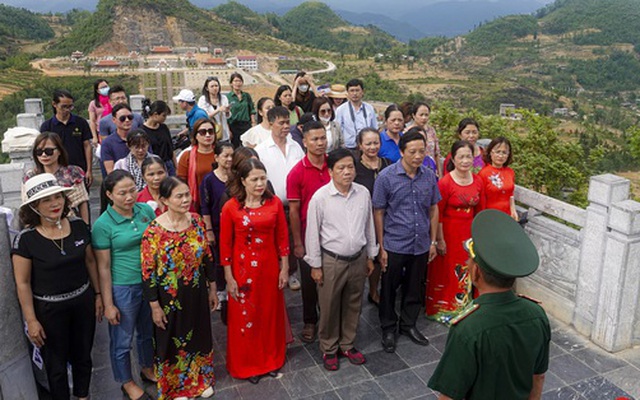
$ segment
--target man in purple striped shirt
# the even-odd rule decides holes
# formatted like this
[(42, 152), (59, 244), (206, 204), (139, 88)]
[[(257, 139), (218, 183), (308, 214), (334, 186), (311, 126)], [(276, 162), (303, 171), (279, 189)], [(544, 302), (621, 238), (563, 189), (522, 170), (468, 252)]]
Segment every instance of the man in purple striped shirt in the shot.
[[(436, 256), (435, 238), (439, 220), (437, 204), (441, 198), (436, 177), (432, 170), (422, 165), (426, 152), (426, 140), (420, 133), (407, 133), (401, 137), (399, 144), (401, 159), (381, 172), (376, 180), (372, 200), (376, 233), (380, 248), (379, 256), (382, 270), (379, 316), (383, 333), (382, 344), (384, 351), (391, 353), (395, 351), (397, 330), (419, 345), (427, 346), (429, 341), (415, 326), (424, 297), (427, 264)], [(401, 313), (399, 319), (395, 309), (396, 290), (402, 288)]]

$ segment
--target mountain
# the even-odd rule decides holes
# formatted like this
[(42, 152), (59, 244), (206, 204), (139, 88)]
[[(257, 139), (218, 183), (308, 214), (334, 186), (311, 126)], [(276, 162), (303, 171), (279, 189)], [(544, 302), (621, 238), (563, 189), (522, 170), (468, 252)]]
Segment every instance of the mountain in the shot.
[(513, 14), (530, 14), (542, 7), (538, 0), (527, 0), (519, 1), (507, 0), (485, 1), (452, 1), (440, 2), (421, 7), (412, 8), (404, 13), (397, 19), (418, 28), (426, 36), (444, 36), (451, 37), (467, 33), (482, 23), (503, 16)]
[(374, 26), (358, 27), (348, 23), (322, 2), (313, 1), (304, 3), (294, 8), (278, 19), (279, 37), (283, 40), (315, 48), (344, 53), (357, 53), (369, 55), (388, 50), (398, 43), (391, 35)]
[(273, 35), (277, 32), (273, 24), (275, 21), (269, 21), (268, 17), (259, 14), (242, 4), (236, 1), (231, 0), (212, 9), (212, 11), (220, 17), (231, 23), (239, 25), (252, 32)]
[(230, 49), (243, 49), (255, 51), (278, 51), (288, 47), (287, 44), (267, 35), (257, 36), (220, 17), (213, 12), (196, 7), (187, 0), (100, 0), (94, 13), (78, 22), (69, 35), (53, 42), (50, 48), (50, 55), (67, 55), (76, 50), (88, 53), (94, 51), (101, 53), (125, 53), (131, 51), (146, 52), (153, 46), (196, 46), (219, 47)]
[(636, 0), (558, 0), (542, 9), (536, 14), (540, 20), (541, 32), (551, 34), (565, 34), (574, 31), (573, 40), (576, 44), (589, 45), (610, 45), (616, 43), (630, 43), (636, 46), (636, 51), (640, 53), (640, 2)]
[(336, 10), (336, 13), (342, 18), (352, 24), (362, 26), (372, 25), (390, 34), (400, 41), (407, 42), (410, 40), (421, 38), (425, 36), (424, 32), (411, 25), (392, 18), (387, 16), (370, 12), (355, 12), (343, 10)]
[(54, 32), (44, 19), (40, 16), (32, 12), (25, 9), (8, 6), (0, 4), (0, 60), (4, 60), (8, 56), (17, 52), (20, 46), (22, 41), (39, 41), (53, 38)]

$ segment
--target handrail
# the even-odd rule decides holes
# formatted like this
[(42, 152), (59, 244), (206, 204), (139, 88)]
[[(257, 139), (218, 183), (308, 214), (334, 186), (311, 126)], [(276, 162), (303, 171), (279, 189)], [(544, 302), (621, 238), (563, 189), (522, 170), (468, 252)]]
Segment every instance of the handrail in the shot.
[(516, 185), (514, 197), (517, 202), (527, 205), (529, 207), (549, 215), (563, 220), (580, 227), (584, 227), (586, 220), (586, 210), (581, 208), (564, 202), (526, 188)]

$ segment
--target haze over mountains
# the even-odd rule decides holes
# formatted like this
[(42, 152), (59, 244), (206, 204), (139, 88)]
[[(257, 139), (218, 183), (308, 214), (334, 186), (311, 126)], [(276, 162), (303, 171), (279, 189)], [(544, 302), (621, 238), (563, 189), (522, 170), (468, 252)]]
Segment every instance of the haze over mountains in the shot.
[[(513, 14), (530, 14), (552, 0), (465, 0), (461, 1), (447, 0), (396, 0), (392, 2), (384, 0), (351, 0), (347, 2), (339, 0), (323, 0), (328, 5), (347, 21), (356, 25), (373, 25), (389, 33), (401, 41), (406, 41), (427, 36), (445, 36), (450, 37), (466, 33), (481, 23), (489, 21), (501, 16)], [(98, 0), (1, 0), (0, 3), (25, 8), (38, 12), (64, 12), (74, 8), (94, 10)], [(281, 15), (300, 4), (302, 0), (240, 0), (239, 2), (259, 13), (272, 12)], [(194, 5), (207, 9), (226, 3), (226, 0), (190, 0)]]

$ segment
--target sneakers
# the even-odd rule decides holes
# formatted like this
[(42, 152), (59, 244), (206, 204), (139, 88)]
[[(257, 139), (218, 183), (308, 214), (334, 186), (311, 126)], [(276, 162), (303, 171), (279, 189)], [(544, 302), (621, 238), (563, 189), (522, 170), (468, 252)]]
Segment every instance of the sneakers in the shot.
[(336, 354), (324, 354), (323, 357), (323, 364), (325, 369), (329, 371), (337, 371), (339, 368), (339, 362), (338, 355)]
[(208, 398), (212, 397), (215, 393), (215, 391), (212, 386), (210, 386), (199, 396), (202, 398)]
[(228, 300), (228, 295), (226, 291), (217, 291), (217, 296), (219, 301), (217, 306), (216, 311), (221, 311), (222, 309), (222, 302)]
[(301, 284), (300, 282), (295, 275), (290, 275), (289, 277), (288, 284), (290, 289), (295, 291), (300, 290), (301, 286)]
[(342, 351), (341, 354), (347, 358), (350, 362), (352, 364), (357, 365), (361, 365), (365, 363), (366, 363), (366, 359), (363, 354), (354, 347), (354, 348), (351, 349), (346, 351)]

